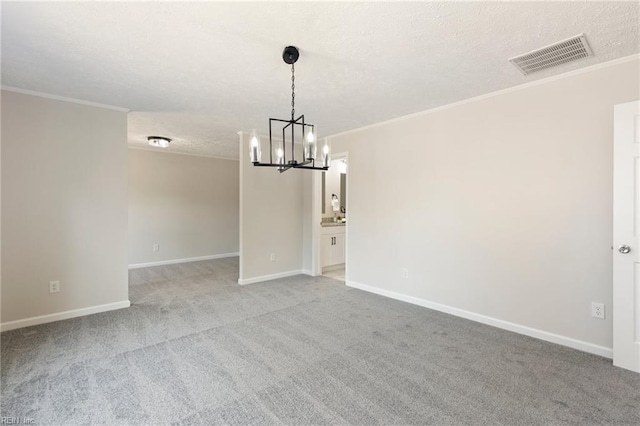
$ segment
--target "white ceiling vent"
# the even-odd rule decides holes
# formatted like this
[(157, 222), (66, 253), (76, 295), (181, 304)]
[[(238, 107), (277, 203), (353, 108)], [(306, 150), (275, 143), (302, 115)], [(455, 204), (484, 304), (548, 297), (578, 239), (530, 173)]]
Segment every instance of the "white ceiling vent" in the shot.
[(592, 52), (584, 35), (584, 33), (570, 38), (530, 52), (508, 59), (513, 64), (525, 75), (527, 75), (541, 70), (557, 66), (580, 59), (593, 56)]

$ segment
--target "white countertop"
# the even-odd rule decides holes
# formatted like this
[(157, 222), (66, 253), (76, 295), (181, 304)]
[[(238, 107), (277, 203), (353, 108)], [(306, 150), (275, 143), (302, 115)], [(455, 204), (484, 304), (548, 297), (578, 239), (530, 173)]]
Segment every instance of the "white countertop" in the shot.
[(321, 226), (326, 227), (345, 226), (346, 224), (346, 222), (323, 222), (322, 221)]

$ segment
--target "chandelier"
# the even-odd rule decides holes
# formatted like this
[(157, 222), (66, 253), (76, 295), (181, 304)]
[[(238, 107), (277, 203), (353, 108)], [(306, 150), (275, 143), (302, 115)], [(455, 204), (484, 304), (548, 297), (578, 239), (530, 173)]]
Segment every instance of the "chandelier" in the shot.
[[(317, 135), (316, 126), (305, 122), (304, 114), (295, 119), (295, 70), (294, 65), (300, 56), (297, 48), (293, 46), (287, 46), (284, 50), (282, 55), (284, 62), (291, 65), (291, 120), (269, 118), (269, 162), (261, 162), (262, 155), (260, 139), (255, 130), (251, 132), (250, 147), (250, 160), (254, 166), (265, 167), (275, 167), (281, 173), (292, 168), (314, 170), (328, 170), (330, 165), (330, 147), (326, 137), (321, 150), (320, 158), (317, 157)], [(296, 158), (296, 135), (303, 145), (297, 149), (302, 152)], [(280, 123), (282, 126), (280, 135), (278, 127)], [(274, 126), (278, 134), (274, 136)], [(290, 145), (289, 154), (286, 147)]]

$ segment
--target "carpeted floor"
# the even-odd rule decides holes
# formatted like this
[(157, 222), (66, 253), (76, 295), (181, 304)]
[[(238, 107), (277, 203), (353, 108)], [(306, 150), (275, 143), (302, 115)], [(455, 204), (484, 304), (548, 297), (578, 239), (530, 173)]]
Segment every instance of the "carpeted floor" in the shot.
[(613, 367), (609, 360), (353, 289), (329, 278), (300, 276), (241, 287), (237, 283), (238, 258), (131, 270), (130, 297), (132, 308), (2, 333), (1, 417), (33, 418), (36, 424), (286, 424), (290, 425), (329, 424), (384, 425), (391, 424), (483, 425), (556, 424), (640, 424), (640, 375)]

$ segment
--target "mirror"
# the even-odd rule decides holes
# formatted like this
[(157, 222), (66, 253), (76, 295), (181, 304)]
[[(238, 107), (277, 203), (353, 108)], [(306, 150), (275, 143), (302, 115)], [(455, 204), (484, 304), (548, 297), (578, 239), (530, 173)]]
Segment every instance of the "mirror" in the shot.
[(323, 171), (322, 174), (322, 192), (321, 190), (322, 196), (322, 214), (324, 215), (326, 212), (326, 172)]
[(321, 188), (322, 198), (322, 211), (323, 217), (332, 217), (337, 216), (346, 217), (346, 199), (347, 195), (346, 190), (346, 163), (342, 160), (336, 160), (331, 168), (326, 172), (322, 172)]
[(343, 217), (347, 216), (346, 215), (346, 199), (347, 195), (346, 188), (346, 173), (341, 173), (340, 176), (340, 192), (339, 196), (340, 200), (340, 211)]

